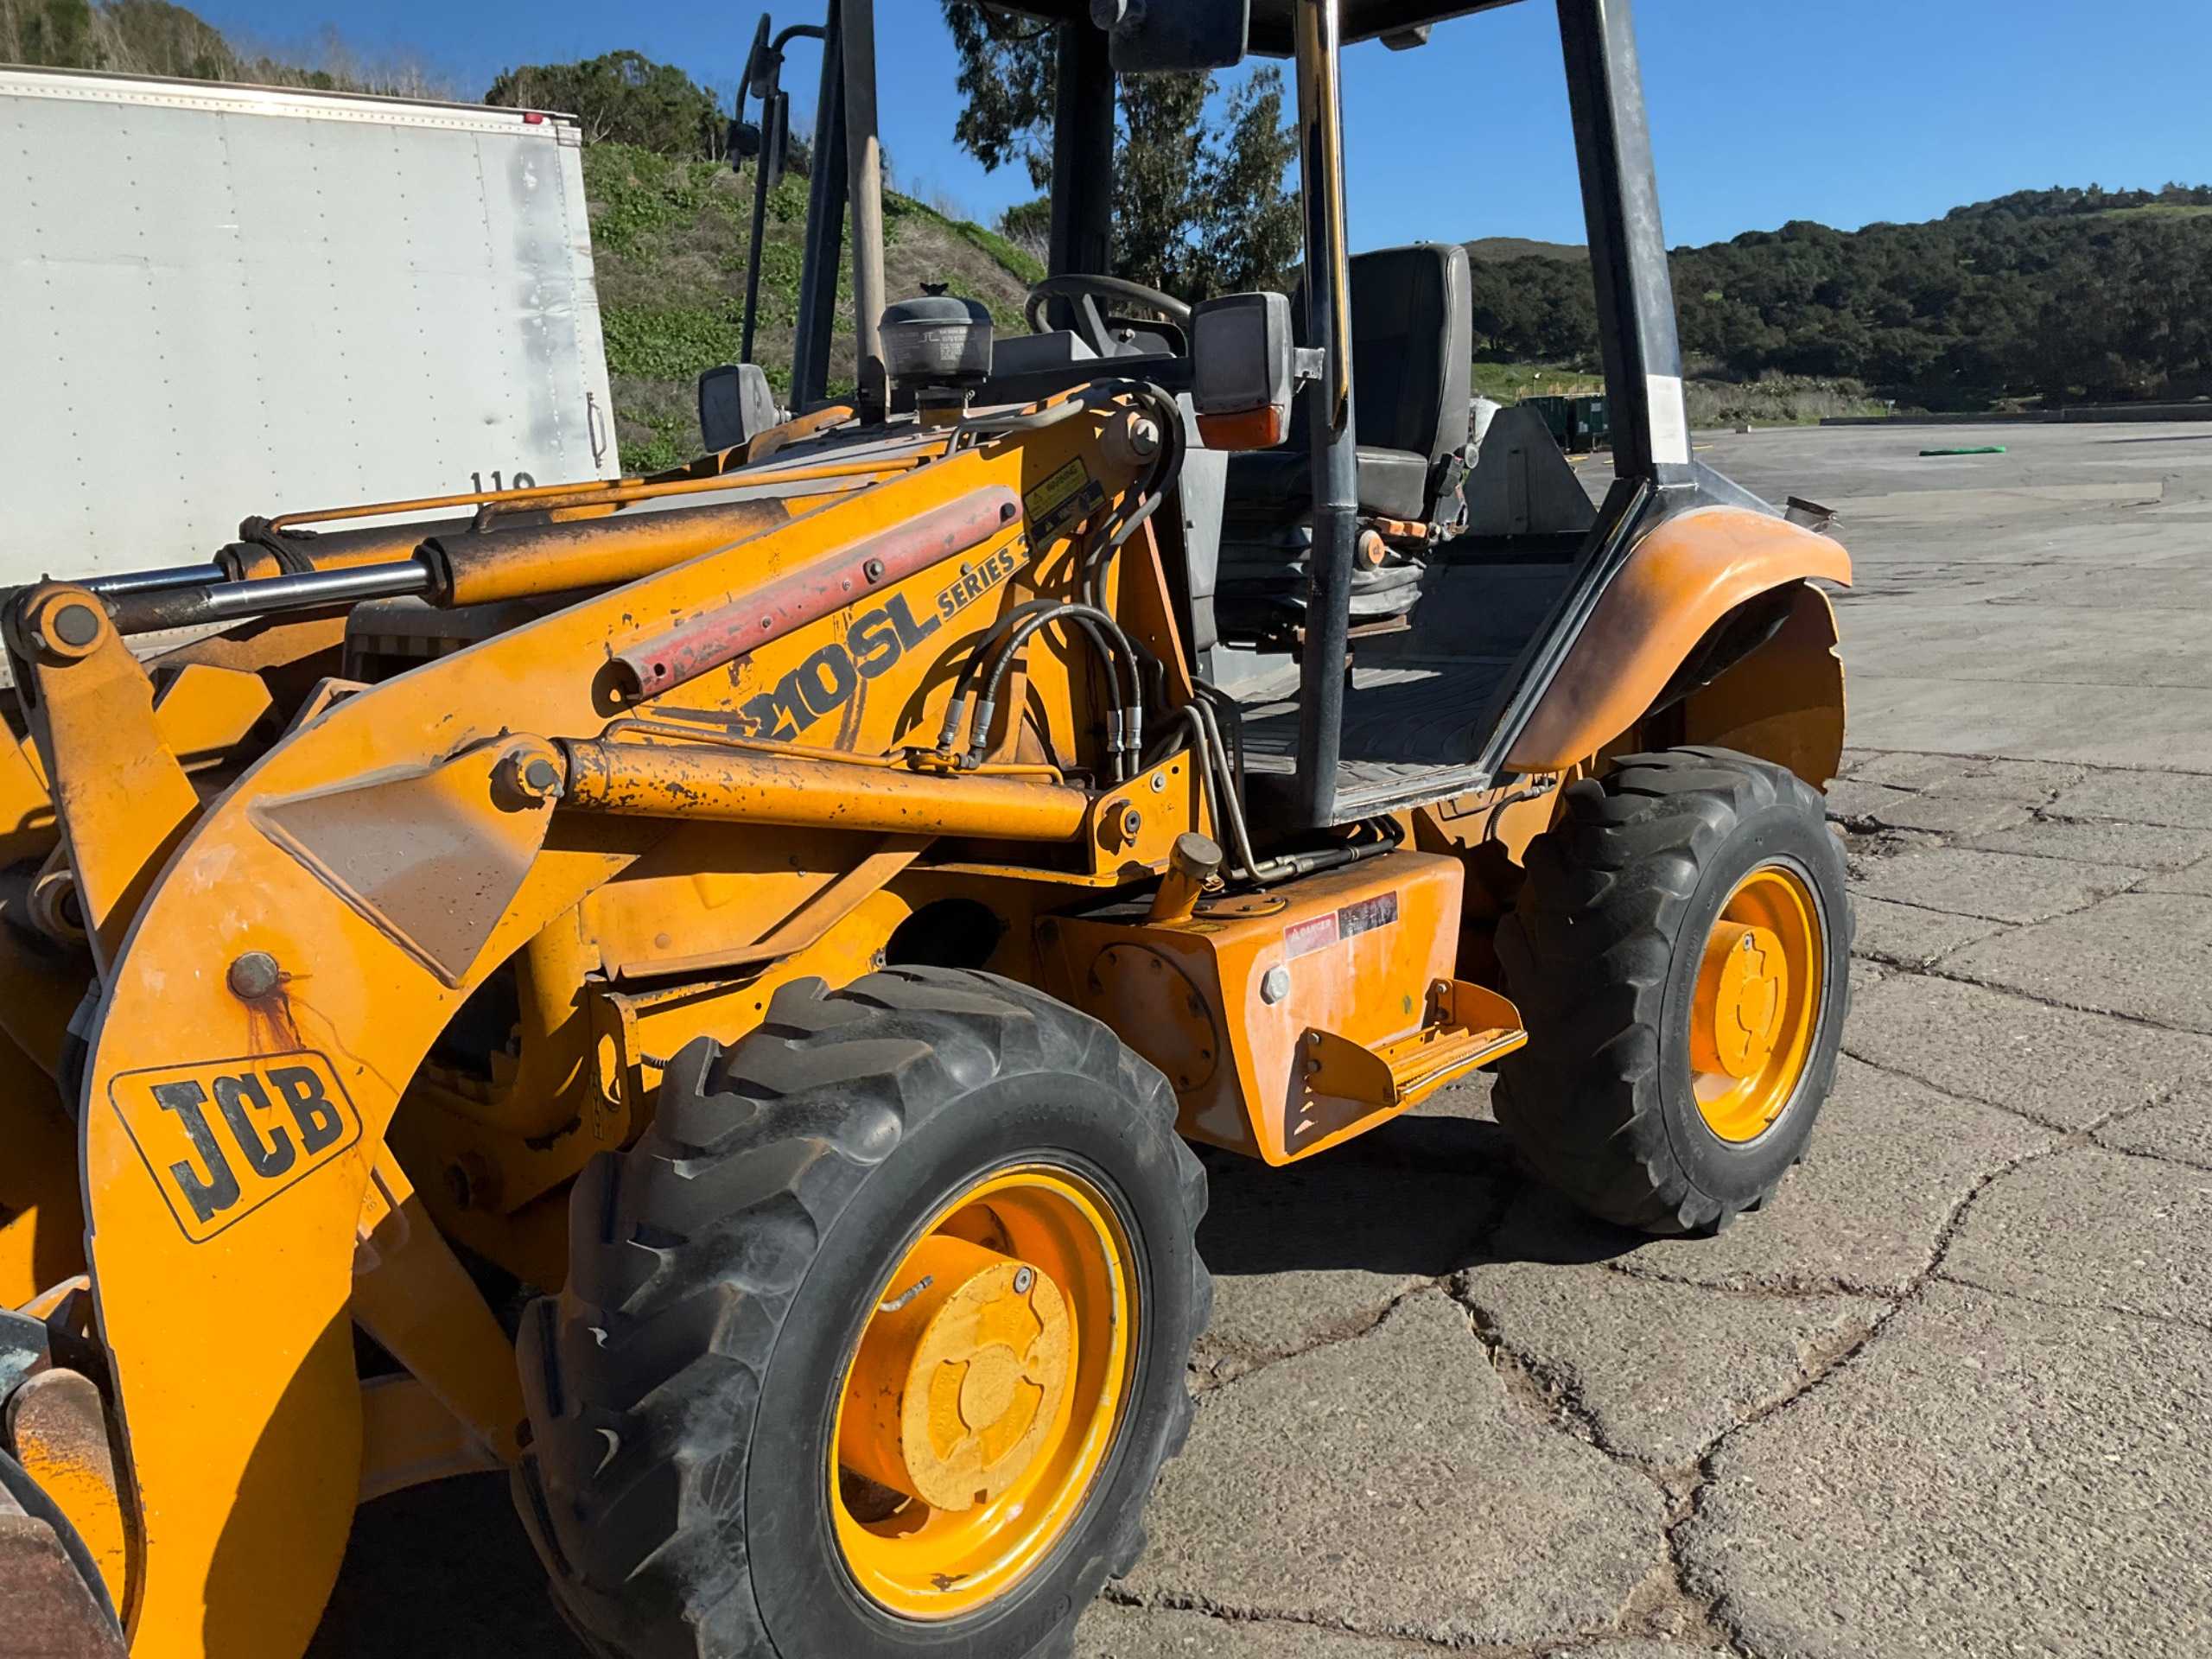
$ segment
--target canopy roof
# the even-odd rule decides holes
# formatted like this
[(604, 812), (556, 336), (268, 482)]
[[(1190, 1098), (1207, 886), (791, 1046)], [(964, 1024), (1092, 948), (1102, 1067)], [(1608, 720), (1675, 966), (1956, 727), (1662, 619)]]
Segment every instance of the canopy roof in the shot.
[[(1348, 42), (1376, 37), (1510, 3), (1512, 0), (1339, 0), (1343, 38)], [(1295, 0), (1251, 0), (1249, 50), (1264, 55), (1287, 56), (1293, 52), (1292, 17)], [(997, 9), (1057, 20), (1089, 20), (1089, 0), (989, 0)]]

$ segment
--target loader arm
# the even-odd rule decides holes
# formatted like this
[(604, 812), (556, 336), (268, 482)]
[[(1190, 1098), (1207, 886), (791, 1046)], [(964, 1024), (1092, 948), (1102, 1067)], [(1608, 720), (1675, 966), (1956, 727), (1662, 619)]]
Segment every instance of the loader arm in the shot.
[[(696, 794), (677, 777), (665, 802), (596, 811), (558, 798), (609, 728), (669, 713), (774, 741), (776, 688), (803, 670), (826, 692), (868, 649), (912, 658), (878, 697), (807, 736), (877, 761), (824, 788), (727, 792), (713, 810), (728, 819), (835, 823), (883, 779), (886, 821), (921, 836), (938, 832), (963, 779), (883, 766), (894, 744), (935, 740), (961, 655), (982, 633), (991, 606), (959, 607), (983, 577), (1028, 567), (1073, 582), (1076, 561), (1049, 556), (1078, 524), (1031, 526), (1019, 503), (1085, 455), (1103, 502), (1121, 499), (1141, 466), (1115, 467), (1098, 435), (1122, 415), (1110, 407), (953, 452), (757, 537), (613, 589), (382, 683), (335, 698), (203, 807), (153, 725), (151, 687), (92, 594), (53, 584), (21, 601), (11, 642), (75, 868), (93, 876), (103, 975), (79, 1111), (91, 1264), (142, 1538), (124, 1611), (135, 1656), (295, 1656), (308, 1644), (337, 1571), (362, 1479), (363, 1414), (349, 1323), (406, 1301), (379, 1274), (450, 1288), (451, 1263), (385, 1147), (394, 1113), (435, 1038), (492, 969), (655, 845)], [(885, 592), (807, 595), (826, 551), (868, 548), (952, 503), (997, 505), (985, 537), (887, 573), (872, 559), (856, 586), (952, 594), (938, 613), (869, 635), (859, 611)], [(514, 1456), (512, 1358), (462, 1338), (446, 1339), (425, 1381), (496, 1457)], [(1085, 790), (1049, 779), (1049, 765), (975, 783), (1037, 796), (1019, 834), (1090, 834)], [(130, 734), (140, 807), (115, 788), (102, 732)], [(664, 698), (649, 696), (655, 667), (675, 664)], [(420, 1249), (391, 1252), (394, 1214)], [(779, 605), (804, 610), (789, 627), (764, 614)]]

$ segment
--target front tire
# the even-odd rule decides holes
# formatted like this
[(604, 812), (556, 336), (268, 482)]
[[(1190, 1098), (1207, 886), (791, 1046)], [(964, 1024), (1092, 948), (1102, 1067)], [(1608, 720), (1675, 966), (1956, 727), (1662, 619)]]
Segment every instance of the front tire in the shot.
[(1659, 1235), (1719, 1229), (1764, 1202), (1803, 1151), (1833, 1081), (1847, 1004), (1852, 920), (1843, 858), (1817, 792), (1786, 770), (1726, 749), (1680, 749), (1620, 758), (1605, 778), (1571, 785), (1554, 827), (1531, 842), (1516, 910), (1500, 925), (1497, 944), (1507, 984), (1530, 1031), (1528, 1046), (1502, 1064), (1493, 1110), (1536, 1172), (1595, 1216)]
[(876, 973), (837, 993), (808, 981), (779, 990), (762, 1027), (726, 1051), (702, 1039), (683, 1050), (664, 1077), (655, 1122), (632, 1151), (595, 1161), (575, 1191), (569, 1286), (531, 1309), (519, 1344), (533, 1434), (518, 1491), (563, 1611), (600, 1651), (624, 1659), (1034, 1656), (1067, 1652), (1080, 1610), (1141, 1551), (1141, 1505), (1189, 1427), (1185, 1367), (1211, 1300), (1193, 1236), (1205, 1203), (1203, 1171), (1174, 1134), (1175, 1102), (1163, 1078), (1095, 1020), (1028, 988), (977, 972), (912, 969)]

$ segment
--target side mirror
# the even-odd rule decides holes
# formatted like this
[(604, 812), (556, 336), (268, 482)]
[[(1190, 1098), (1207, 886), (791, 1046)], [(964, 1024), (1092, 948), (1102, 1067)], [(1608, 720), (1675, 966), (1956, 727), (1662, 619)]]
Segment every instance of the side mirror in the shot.
[(773, 86), (775, 54), (771, 43), (771, 18), (765, 11), (759, 19), (743, 74), (745, 91), (756, 99), (766, 99)]
[(1278, 446), (1288, 435), (1293, 400), (1299, 384), (1318, 376), (1319, 353), (1294, 346), (1288, 299), (1278, 292), (1256, 292), (1219, 297), (1192, 308), (1189, 341), (1193, 368), (1192, 401), (1201, 440), (1206, 448), (1224, 452), (1262, 449)]
[(700, 375), (697, 385), (698, 410), (703, 447), (707, 452), (718, 452), (741, 445), (780, 422), (774, 396), (763, 369), (754, 363), (743, 363), (711, 368)]
[(1112, 67), (1120, 74), (1212, 70), (1234, 67), (1245, 55), (1251, 0), (1090, 0), (1092, 22), (1109, 33)]

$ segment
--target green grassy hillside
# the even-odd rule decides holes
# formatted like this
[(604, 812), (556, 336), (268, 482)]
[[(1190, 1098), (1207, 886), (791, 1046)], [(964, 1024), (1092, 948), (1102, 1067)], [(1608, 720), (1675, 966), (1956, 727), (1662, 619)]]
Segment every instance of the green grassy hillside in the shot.
[[(625, 467), (634, 472), (670, 466), (696, 453), (698, 442), (694, 385), (701, 370), (738, 359), (754, 175), (716, 162), (677, 159), (620, 143), (587, 146), (583, 158), (608, 366)], [(924, 281), (945, 283), (950, 293), (984, 302), (1001, 331), (1020, 331), (1026, 287), (1044, 273), (1035, 260), (999, 236), (894, 192), (886, 192), (886, 282), (892, 298), (918, 294)], [(800, 278), (807, 181), (787, 174), (771, 195), (766, 226), (756, 355), (779, 391), (787, 391)], [(849, 387), (855, 370), (849, 272), (841, 263), (840, 303), (830, 371), (833, 390)]]
[[(1685, 357), (1737, 385), (1753, 390), (1782, 377), (1805, 390), (1848, 398), (1872, 391), (1904, 405), (1960, 410), (2155, 397), (2184, 398), (2212, 392), (2212, 187), (2171, 184), (2158, 190), (2031, 190), (1955, 209), (1941, 219), (1839, 232), (1806, 220), (1669, 254)], [(1493, 238), (1470, 245), (1478, 356), (1505, 364), (1595, 365), (1599, 346), (1596, 305), (1586, 250)]]

